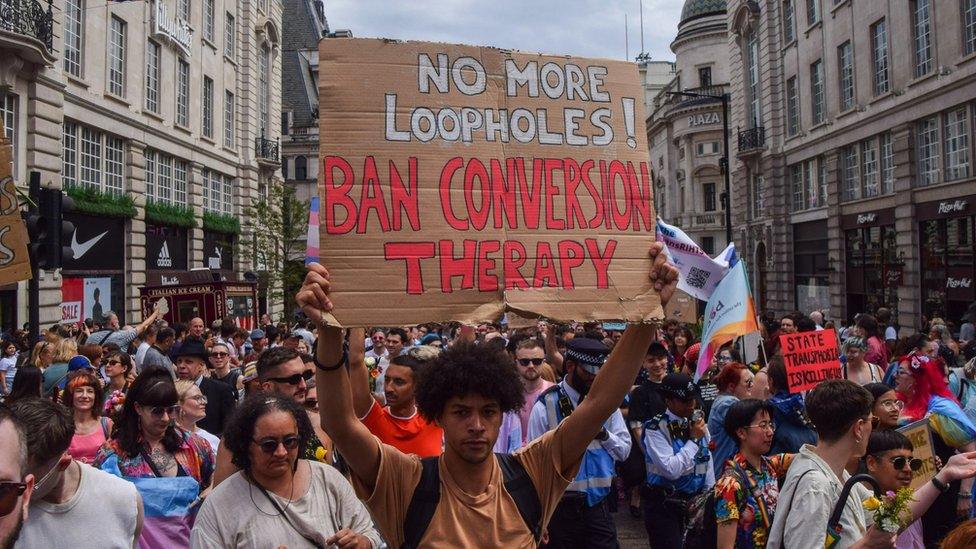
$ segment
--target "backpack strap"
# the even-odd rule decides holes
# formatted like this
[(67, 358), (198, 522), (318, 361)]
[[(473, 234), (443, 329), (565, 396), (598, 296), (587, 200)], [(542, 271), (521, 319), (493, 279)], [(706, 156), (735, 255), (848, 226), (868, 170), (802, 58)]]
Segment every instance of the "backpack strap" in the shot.
[(404, 520), (404, 542), (400, 549), (416, 549), (435, 513), (440, 497), (439, 456), (421, 458), (422, 471), (420, 480), (412, 495)]
[(542, 505), (535, 487), (530, 477), (521, 462), (511, 454), (505, 454), (497, 453), (497, 460), (502, 471), (505, 487), (513, 499), (523, 520), (531, 532), (537, 545), (541, 542), (542, 518)]
[(108, 418), (101, 416), (100, 419), (100, 423), (104, 436), (108, 439), (110, 438), (110, 434), (108, 422)]

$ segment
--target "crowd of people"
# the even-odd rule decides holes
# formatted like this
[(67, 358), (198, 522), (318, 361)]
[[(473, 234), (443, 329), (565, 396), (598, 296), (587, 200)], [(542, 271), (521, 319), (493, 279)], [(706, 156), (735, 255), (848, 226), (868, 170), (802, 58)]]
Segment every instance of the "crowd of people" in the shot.
[[(703, 374), (697, 377), (700, 327), (669, 321), (660, 326), (632, 325), (621, 331), (600, 323), (509, 325), (426, 324), (420, 326), (342, 330), (326, 323), (332, 288), (325, 268), (314, 263), (297, 298), (304, 318), (292, 324), (273, 324), (267, 316), (249, 333), (228, 320), (209, 326), (200, 318), (170, 325), (155, 311), (136, 326), (123, 326), (108, 312), (105, 325), (53, 326), (35, 343), (19, 332), (3, 339), (0, 351), (0, 547), (296, 547), (618, 547), (614, 515), (623, 511), (642, 521), (650, 548), (701, 547), (971, 547), (976, 535), (972, 510), (976, 457), (976, 303), (958, 327), (937, 317), (914, 330), (895, 326), (884, 308), (835, 327), (818, 312), (763, 318), (761, 350), (731, 344), (719, 349)], [(838, 336), (842, 379), (824, 381), (808, 392), (791, 392), (778, 335), (833, 328)], [(908, 521), (895, 532), (876, 524), (862, 504), (874, 487), (855, 483), (846, 504), (840, 499), (850, 475), (869, 473), (882, 493), (910, 486), (915, 472), (932, 465), (935, 477), (915, 490)], [(938, 463), (923, 463), (899, 427), (927, 418)], [(654, 245), (650, 277), (665, 302), (672, 296), (677, 274)]]

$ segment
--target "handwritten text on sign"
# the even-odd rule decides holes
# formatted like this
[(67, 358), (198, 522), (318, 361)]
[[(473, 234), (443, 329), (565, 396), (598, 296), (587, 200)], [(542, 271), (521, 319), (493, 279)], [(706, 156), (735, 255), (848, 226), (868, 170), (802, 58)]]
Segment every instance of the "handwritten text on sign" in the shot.
[[(637, 130), (643, 93), (635, 66), (624, 62), (535, 55), (488, 48), (424, 43), (393, 43), (381, 40), (345, 39), (321, 42), (321, 70), (322, 204), (323, 259), (333, 276), (337, 315), (344, 324), (420, 322), (426, 320), (469, 320), (495, 318), (506, 309), (560, 318), (640, 320), (662, 316), (657, 297), (646, 280), (646, 253), (655, 222), (645, 136)], [(578, 300), (558, 291), (582, 291)]]
[(842, 377), (838, 355), (837, 339), (833, 329), (826, 330), (780, 335), (780, 342), (788, 377), (789, 389), (791, 393), (797, 393), (811, 389), (821, 382), (830, 379), (838, 379)]
[(913, 446), (913, 457), (923, 460), (923, 465), (918, 471), (914, 471), (911, 486), (913, 490), (919, 488), (934, 477), (937, 470), (935, 455), (928, 419), (927, 418), (897, 429), (910, 440)]

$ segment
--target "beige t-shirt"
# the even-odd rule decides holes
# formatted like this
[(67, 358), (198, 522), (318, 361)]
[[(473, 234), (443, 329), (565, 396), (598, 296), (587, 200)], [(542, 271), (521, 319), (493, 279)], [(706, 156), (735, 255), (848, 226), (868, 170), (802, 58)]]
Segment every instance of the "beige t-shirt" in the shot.
[[(521, 517), (513, 499), (504, 487), (502, 472), (496, 460), (492, 460), (493, 468), (488, 487), (482, 494), (470, 495), (459, 488), (441, 459), (439, 467), (441, 487), (439, 504), (420, 544), (426, 548), (487, 547), (528, 548), (536, 546), (531, 532)], [(413, 493), (420, 481), (422, 465), (418, 456), (405, 454), (374, 439), (381, 449), (381, 461), (374, 490), (370, 492), (354, 474), (352, 480), (357, 493), (364, 500), (389, 547), (400, 547), (404, 541), (403, 523)], [(576, 475), (582, 459), (582, 454), (571, 463), (560, 463), (561, 429), (557, 428), (534, 441), (514, 454), (526, 470), (538, 494), (542, 505), (543, 525), (547, 524), (566, 487)]]

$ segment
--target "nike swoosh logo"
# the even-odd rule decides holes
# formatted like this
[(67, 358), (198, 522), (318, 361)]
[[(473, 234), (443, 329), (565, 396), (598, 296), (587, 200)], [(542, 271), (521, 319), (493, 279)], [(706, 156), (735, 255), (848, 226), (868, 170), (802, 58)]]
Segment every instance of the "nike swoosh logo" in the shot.
[(72, 236), (71, 248), (73, 252), (73, 260), (77, 260), (84, 256), (88, 251), (98, 243), (98, 241), (106, 235), (108, 231), (106, 231), (88, 240), (83, 243), (79, 243), (77, 239), (77, 230), (76, 228)]

